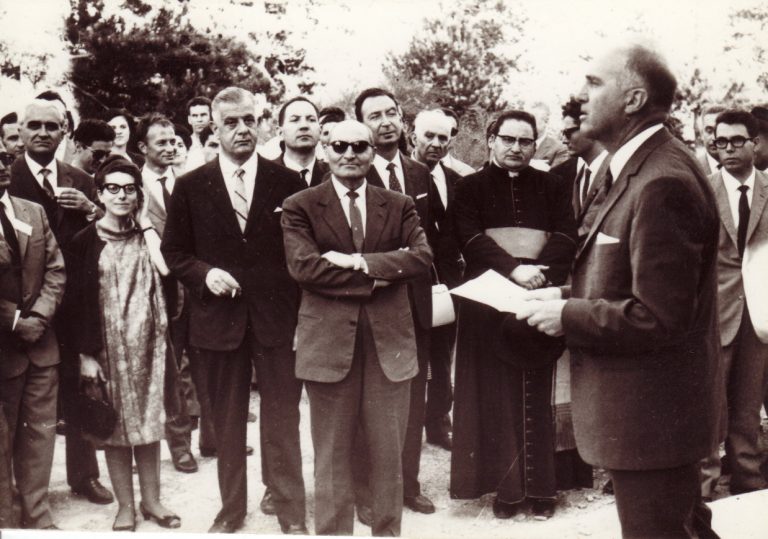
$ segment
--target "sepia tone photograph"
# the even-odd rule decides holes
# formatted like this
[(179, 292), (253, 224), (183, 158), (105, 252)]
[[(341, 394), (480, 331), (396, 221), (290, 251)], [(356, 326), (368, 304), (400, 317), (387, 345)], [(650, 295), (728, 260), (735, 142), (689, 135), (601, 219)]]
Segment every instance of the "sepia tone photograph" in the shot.
[(759, 0), (622, 2), (597, 0), (0, 0), (0, 538), (101, 536), (115, 533), (358, 536), (543, 539), (762, 538), (768, 529), (768, 24), (768, 4)]

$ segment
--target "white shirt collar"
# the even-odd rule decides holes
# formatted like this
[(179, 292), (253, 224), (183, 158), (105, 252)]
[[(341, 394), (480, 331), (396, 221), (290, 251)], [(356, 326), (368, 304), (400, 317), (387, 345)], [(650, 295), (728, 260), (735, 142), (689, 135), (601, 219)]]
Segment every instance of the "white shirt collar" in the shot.
[[(342, 202), (346, 202), (348, 200), (347, 193), (351, 190), (346, 186), (339, 180), (334, 176), (336, 175), (331, 175), (332, 184), (336, 193), (338, 197)], [(358, 200), (364, 200), (366, 192), (367, 181), (365, 179), (362, 184), (358, 188), (354, 190), (359, 195)]]
[[(15, 213), (8, 190), (6, 189), (0, 200), (3, 204), (5, 208), (5, 213), (6, 215), (12, 223), (15, 218)], [(0, 237), (3, 236), (2, 228), (0, 228)], [(4, 211), (1, 208), (0, 211)]]
[(404, 171), (402, 166), (402, 162), (399, 150), (391, 161), (389, 161), (378, 154), (375, 155), (373, 165), (376, 169), (386, 189), (390, 188), (388, 184), (389, 172), (387, 168), (390, 162), (395, 164), (395, 174), (400, 182), (403, 189), (405, 189), (404, 180)]
[(175, 176), (174, 171), (172, 166), (167, 169), (164, 174), (159, 174), (150, 168), (145, 164), (142, 168), (142, 177), (144, 182), (156, 182), (159, 178), (164, 177), (168, 179), (169, 183), (171, 183), (175, 180)]
[(42, 187), (43, 177), (40, 173), (44, 167), (52, 172), (47, 177), (52, 187), (58, 187), (57, 174), (58, 169), (55, 157), (47, 164), (44, 166), (40, 164), (29, 156), (25, 151), (24, 158), (33, 176)]
[(283, 162), (285, 167), (300, 173), (302, 170), (307, 169), (310, 176), (315, 164), (316, 159), (313, 155), (312, 161), (307, 166), (303, 166), (299, 163), (290, 158), (287, 153), (283, 153)]
[(220, 169), (225, 180), (229, 181), (234, 176), (238, 169), (242, 168), (245, 172), (245, 178), (255, 178), (257, 171), (258, 154), (255, 151), (244, 164), (238, 165), (232, 161), (221, 151), (219, 154), (219, 161)]
[(756, 176), (755, 168), (753, 167), (749, 177), (742, 183), (728, 172), (724, 167), (721, 171), (726, 190), (730, 193), (734, 192), (740, 195), (739, 187), (743, 185), (749, 187), (748, 194), (754, 192), (754, 187)]
[(607, 158), (608, 154), (607, 150), (603, 150), (599, 155), (594, 158), (592, 162), (588, 165), (593, 174), (598, 171), (605, 160)]
[(642, 144), (658, 131), (664, 126), (660, 123), (649, 127), (642, 131), (626, 142), (615, 152), (611, 160), (610, 169), (613, 179), (617, 180), (627, 163)]

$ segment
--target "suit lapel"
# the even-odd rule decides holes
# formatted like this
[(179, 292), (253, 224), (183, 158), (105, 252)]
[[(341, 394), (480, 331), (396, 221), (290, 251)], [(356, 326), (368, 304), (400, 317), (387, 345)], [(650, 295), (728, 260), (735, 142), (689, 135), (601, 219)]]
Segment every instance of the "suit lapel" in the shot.
[(221, 214), (222, 218), (230, 232), (238, 236), (242, 235), (224, 180), (219, 163), (218, 158), (207, 165), (211, 168), (206, 175), (209, 180), (209, 191), (213, 202)]
[(719, 171), (710, 177), (711, 184), (715, 193), (719, 213), (722, 224), (734, 245), (737, 245), (737, 233), (736, 228), (731, 211), (727, 192), (722, 177), (722, 173)]
[(310, 187), (318, 186), (322, 182), (324, 177), (328, 169), (323, 164), (319, 159), (316, 159), (313, 168), (311, 175)]
[(401, 152), (400, 153), (400, 157), (403, 168), (404, 184), (404, 193), (410, 196), (415, 200), (418, 195), (423, 194), (417, 192), (418, 190), (414, 183), (413, 179), (417, 173), (413, 170), (416, 166), (410, 159)]
[[(271, 195), (275, 187), (275, 182), (272, 174), (272, 170), (268, 168), (267, 161), (258, 155), (258, 163), (253, 196), (246, 226), (245, 234), (250, 233), (251, 230), (257, 231), (260, 222), (264, 215), (265, 204), (272, 199)], [(271, 212), (274, 208), (267, 210)]]
[(317, 202), (322, 208), (321, 215), (328, 226), (341, 245), (349, 252), (355, 252), (350, 226), (347, 220), (338, 197), (334, 188), (332, 181), (328, 181), (321, 184), (322, 193)]
[(585, 199), (581, 209), (580, 220), (585, 216), (590, 206), (597, 196), (597, 195), (603, 187), (605, 180), (608, 168), (610, 164), (610, 159), (606, 157), (598, 170), (594, 174), (594, 179)]
[(368, 172), (366, 176), (368, 183), (377, 187), (386, 188), (381, 177), (380, 177), (376, 168), (373, 164), (370, 167)]
[(751, 236), (756, 228), (765, 207), (766, 201), (768, 194), (768, 175), (760, 171), (756, 171), (752, 201), (750, 212), (750, 218), (748, 224), (745, 245), (749, 242)]
[[(26, 205), (20, 203), (12, 196), (11, 201), (16, 219), (33, 227)], [(19, 246), (20, 254), (20, 258), (23, 262), (26, 252), (29, 239), (28, 235), (16, 230), (16, 235)]]
[(381, 233), (386, 222), (387, 215), (386, 208), (386, 198), (376, 189), (372, 189), (366, 188), (366, 230), (364, 244), (364, 252), (375, 252)]

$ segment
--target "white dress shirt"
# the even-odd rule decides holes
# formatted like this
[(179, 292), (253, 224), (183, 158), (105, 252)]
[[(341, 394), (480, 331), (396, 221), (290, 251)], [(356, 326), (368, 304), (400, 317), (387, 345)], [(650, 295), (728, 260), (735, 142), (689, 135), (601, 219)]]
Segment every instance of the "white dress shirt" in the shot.
[(45, 168), (51, 171), (47, 178), (55, 192), (58, 187), (58, 168), (55, 158), (51, 162), (44, 166), (40, 165), (37, 161), (33, 160), (26, 152), (24, 158), (33, 176), (41, 187), (43, 187), (43, 175), (39, 173)]
[(205, 160), (203, 151), (203, 147), (199, 139), (199, 135), (193, 133), (191, 137), (192, 143), (187, 153), (187, 159), (185, 165), (185, 170), (190, 171), (205, 164)]
[(448, 196), (447, 189), (447, 182), (445, 172), (440, 163), (437, 163), (430, 173), (440, 198), (443, 208), (447, 208), (448, 203), (447, 196)]
[(753, 168), (751, 174), (743, 183), (734, 177), (723, 167), (721, 170), (723, 181), (727, 194), (732, 217), (735, 226), (737, 230), (739, 226), (739, 202), (741, 195), (739, 188), (743, 185), (749, 187), (746, 194), (749, 208), (751, 208), (756, 175), (754, 167)]
[[(0, 199), (3, 204), (5, 213), (11, 223), (13, 224), (15, 220), (15, 213), (7, 190), (7, 188)], [(4, 236), (2, 227), (0, 227), (0, 236)]]
[(235, 180), (237, 171), (241, 169), (245, 171), (243, 178), (244, 181), (245, 195), (249, 211), (253, 197), (257, 171), (258, 154), (255, 151), (248, 160), (242, 165), (238, 165), (230, 160), (222, 151), (219, 155), (219, 162), (220, 168), (233, 208), (236, 207)]
[[(579, 157), (577, 159), (577, 178), (581, 178), (585, 166), (590, 172), (589, 183), (587, 189), (588, 192), (595, 178), (596, 173), (609, 153), (605, 150), (599, 154), (591, 163), (587, 164), (583, 158)], [(584, 188), (582, 184), (578, 185), (580, 199), (582, 202), (581, 197)]]
[[(374, 158), (373, 165), (377, 171), (386, 189), (389, 189), (389, 177), (390, 173), (387, 166), (391, 163), (377, 153)], [(404, 193), (405, 191), (404, 173), (399, 150), (391, 162), (395, 164), (394, 172), (399, 181)]]
[(614, 154), (609, 167), (614, 181), (618, 179), (623, 169), (634, 154), (642, 144), (658, 131), (662, 129), (663, 124), (657, 124), (643, 130), (621, 146)]
[(302, 170), (309, 170), (304, 179), (307, 185), (310, 185), (312, 178), (312, 172), (314, 168), (316, 159), (313, 155), (312, 161), (306, 167), (297, 162), (291, 159), (288, 155), (284, 153), (283, 156), (283, 162), (285, 167), (289, 169), (297, 172), (300, 174)]
[(172, 167), (168, 168), (165, 173), (159, 174), (152, 170), (145, 164), (142, 169), (142, 182), (144, 191), (149, 193), (153, 196), (160, 206), (166, 210), (162, 190), (162, 184), (158, 181), (162, 177), (166, 178), (165, 184), (169, 194), (172, 194), (175, 184), (175, 175)]
[[(349, 203), (350, 199), (347, 195), (350, 189), (332, 175), (331, 178), (332, 184), (339, 199), (348, 224), (351, 228), (351, 220), (349, 208)], [(366, 209), (366, 191), (367, 181), (364, 180), (361, 186), (354, 190), (358, 195), (355, 203), (360, 212), (363, 228), (363, 232), (365, 235), (366, 226), (367, 222), (366, 218), (367, 214)]]
[(474, 168), (453, 156), (450, 154), (448, 154), (440, 160), (446, 166), (451, 169), (462, 177), (477, 172)]

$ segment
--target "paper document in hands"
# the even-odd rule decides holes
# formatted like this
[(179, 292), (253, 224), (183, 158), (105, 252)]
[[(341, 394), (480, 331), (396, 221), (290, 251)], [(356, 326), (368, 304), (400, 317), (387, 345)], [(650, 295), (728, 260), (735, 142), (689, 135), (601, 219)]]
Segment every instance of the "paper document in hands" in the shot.
[(526, 290), (493, 270), (487, 270), (485, 273), (451, 290), (452, 294), (485, 304), (502, 312), (517, 313), (525, 302)]

